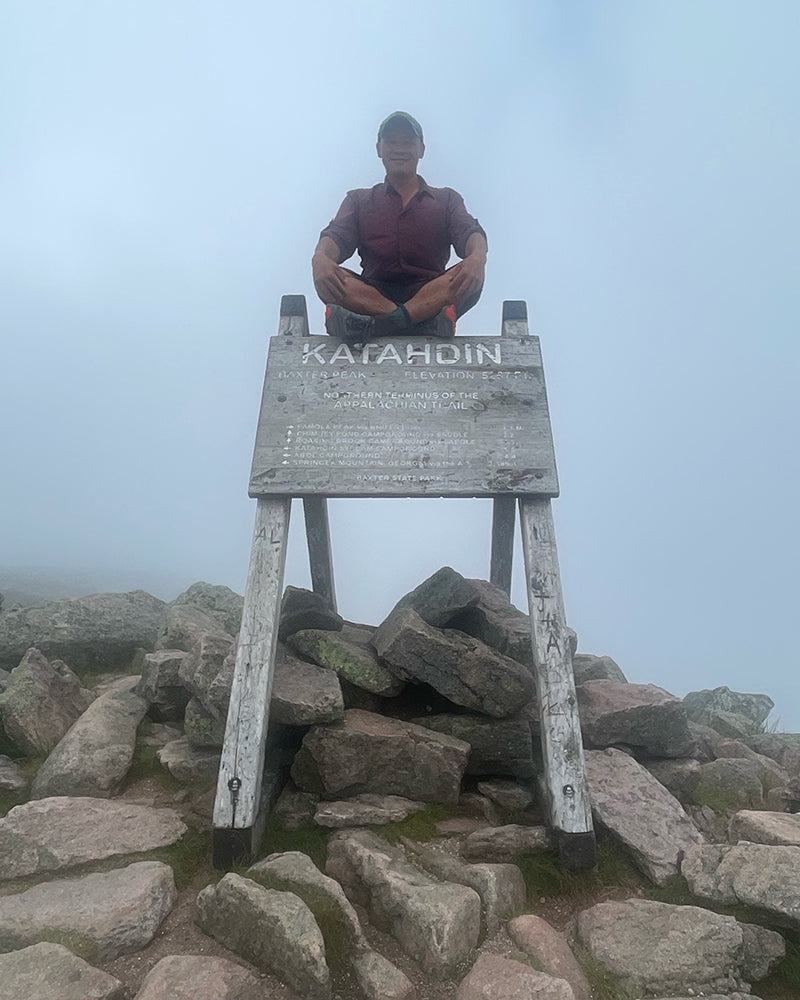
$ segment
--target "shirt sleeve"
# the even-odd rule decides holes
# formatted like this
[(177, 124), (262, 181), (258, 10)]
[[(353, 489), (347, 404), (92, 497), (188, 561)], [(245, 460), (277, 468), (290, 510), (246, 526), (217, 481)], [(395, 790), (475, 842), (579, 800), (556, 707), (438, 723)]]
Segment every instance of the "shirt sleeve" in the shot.
[(456, 191), (449, 189), (449, 195), (447, 213), (448, 228), (450, 241), (459, 257), (463, 259), (466, 255), (466, 245), (469, 238), (473, 233), (480, 233), (486, 239), (486, 234), (478, 220), (468, 213), (462, 197)]
[(341, 261), (345, 261), (355, 252), (358, 242), (358, 223), (357, 202), (353, 192), (348, 192), (341, 205), (336, 215), (326, 227), (320, 232), (320, 238), (327, 236), (335, 241), (341, 252)]

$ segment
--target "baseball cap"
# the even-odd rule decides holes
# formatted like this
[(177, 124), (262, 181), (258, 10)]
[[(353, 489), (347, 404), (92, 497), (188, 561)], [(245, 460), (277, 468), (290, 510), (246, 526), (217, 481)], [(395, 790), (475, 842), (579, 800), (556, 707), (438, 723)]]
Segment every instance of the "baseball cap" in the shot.
[(396, 111), (389, 115), (381, 124), (378, 131), (378, 140), (382, 138), (387, 128), (394, 122), (399, 120), (404, 122), (409, 125), (414, 133), (420, 141), (423, 141), (423, 136), (422, 127), (416, 119), (406, 112), (400, 111)]

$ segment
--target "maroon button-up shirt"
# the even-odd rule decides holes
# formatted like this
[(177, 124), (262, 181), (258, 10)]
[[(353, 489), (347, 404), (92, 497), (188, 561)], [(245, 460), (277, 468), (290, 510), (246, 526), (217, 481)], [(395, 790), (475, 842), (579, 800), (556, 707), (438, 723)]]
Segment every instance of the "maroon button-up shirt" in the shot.
[(468, 213), (461, 196), (451, 188), (432, 188), (420, 177), (420, 188), (404, 208), (399, 194), (387, 180), (369, 189), (356, 189), (348, 192), (335, 217), (320, 235), (334, 239), (342, 254), (341, 260), (347, 260), (357, 249), (361, 259), (362, 275), (365, 280), (405, 283), (424, 282), (446, 271), (451, 245), (459, 257), (466, 257), (466, 243), (474, 232), (485, 234), (478, 221)]

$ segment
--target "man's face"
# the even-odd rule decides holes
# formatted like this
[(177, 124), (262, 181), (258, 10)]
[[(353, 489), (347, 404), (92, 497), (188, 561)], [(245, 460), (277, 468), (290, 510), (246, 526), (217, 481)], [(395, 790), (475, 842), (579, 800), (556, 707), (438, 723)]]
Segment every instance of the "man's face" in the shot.
[(415, 173), (418, 162), (424, 154), (424, 144), (416, 135), (410, 125), (401, 118), (390, 123), (377, 145), (377, 152), (387, 172)]

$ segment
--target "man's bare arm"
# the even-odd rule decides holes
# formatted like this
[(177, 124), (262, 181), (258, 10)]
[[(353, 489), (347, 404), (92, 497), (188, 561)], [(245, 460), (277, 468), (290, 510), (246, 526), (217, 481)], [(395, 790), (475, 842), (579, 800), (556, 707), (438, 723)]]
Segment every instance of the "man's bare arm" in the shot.
[(485, 267), (488, 250), (487, 242), (482, 233), (473, 232), (468, 239), (466, 246), (466, 255), (453, 279), (451, 288), (454, 294), (461, 300), (479, 290), (483, 285), (485, 274)]
[(331, 237), (321, 236), (312, 258), (312, 275), (316, 291), (323, 301), (330, 304), (336, 304), (340, 302), (345, 292), (345, 278), (343, 270), (338, 266), (341, 256), (341, 251), (337, 243)]

